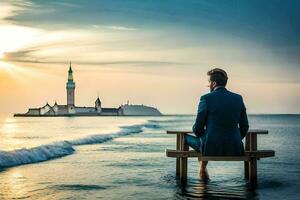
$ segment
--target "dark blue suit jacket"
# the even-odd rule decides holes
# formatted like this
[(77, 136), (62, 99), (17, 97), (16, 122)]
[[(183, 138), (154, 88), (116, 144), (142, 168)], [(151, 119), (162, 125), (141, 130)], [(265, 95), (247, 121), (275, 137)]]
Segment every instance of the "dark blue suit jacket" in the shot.
[(232, 156), (243, 155), (244, 151), (242, 140), (247, 133), (249, 126), (245, 106), (241, 95), (236, 94), (229, 91), (224, 87), (220, 87), (215, 90), (205, 95), (201, 96), (195, 123), (193, 127), (193, 132), (199, 137), (201, 137), (202, 143), (202, 151), (203, 155), (214, 156)]

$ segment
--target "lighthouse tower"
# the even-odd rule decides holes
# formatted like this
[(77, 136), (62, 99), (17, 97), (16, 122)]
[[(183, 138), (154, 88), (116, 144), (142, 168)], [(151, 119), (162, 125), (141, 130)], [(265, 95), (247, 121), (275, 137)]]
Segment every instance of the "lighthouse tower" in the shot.
[(73, 80), (73, 73), (71, 65), (71, 61), (70, 64), (68, 74), (68, 80), (66, 84), (67, 95), (67, 99), (68, 113), (70, 114), (74, 114), (75, 112), (75, 82)]
[(100, 97), (98, 97), (95, 102), (95, 111), (96, 109), (97, 113), (101, 113), (102, 111), (101, 102), (99, 98)]

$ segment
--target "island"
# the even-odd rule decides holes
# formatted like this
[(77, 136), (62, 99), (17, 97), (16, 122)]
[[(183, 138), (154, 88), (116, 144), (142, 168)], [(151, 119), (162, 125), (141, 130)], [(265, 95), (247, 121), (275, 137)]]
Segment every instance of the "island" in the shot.
[(142, 105), (132, 105), (128, 102), (123, 105), (123, 104), (116, 108), (103, 108), (99, 95), (95, 101), (95, 106), (91, 107), (81, 106), (75, 106), (75, 83), (73, 79), (73, 72), (71, 62), (70, 63), (68, 74), (68, 80), (66, 84), (67, 100), (67, 105), (59, 105), (56, 101), (52, 107), (48, 102), (43, 107), (35, 108), (29, 108), (26, 113), (17, 113), (13, 115), (16, 117), (40, 117), (47, 116), (45, 117), (58, 116), (161, 116), (162, 114), (158, 109), (150, 106)]

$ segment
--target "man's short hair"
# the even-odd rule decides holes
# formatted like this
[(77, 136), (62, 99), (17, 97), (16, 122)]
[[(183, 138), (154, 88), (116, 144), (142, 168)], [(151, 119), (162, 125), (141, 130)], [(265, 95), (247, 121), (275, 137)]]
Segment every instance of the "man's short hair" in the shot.
[(207, 72), (207, 75), (210, 76), (210, 81), (212, 81), (216, 82), (216, 85), (219, 86), (226, 86), (228, 78), (227, 73), (223, 70), (219, 68), (215, 68)]

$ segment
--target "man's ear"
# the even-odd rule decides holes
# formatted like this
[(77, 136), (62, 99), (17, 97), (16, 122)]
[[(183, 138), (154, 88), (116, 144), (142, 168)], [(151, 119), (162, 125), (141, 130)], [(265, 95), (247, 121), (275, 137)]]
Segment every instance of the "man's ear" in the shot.
[(216, 82), (214, 80), (213, 84), (213, 88), (217, 87), (216, 86)]

